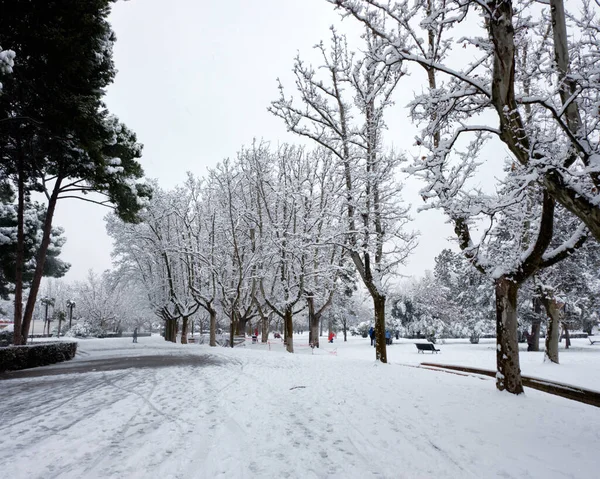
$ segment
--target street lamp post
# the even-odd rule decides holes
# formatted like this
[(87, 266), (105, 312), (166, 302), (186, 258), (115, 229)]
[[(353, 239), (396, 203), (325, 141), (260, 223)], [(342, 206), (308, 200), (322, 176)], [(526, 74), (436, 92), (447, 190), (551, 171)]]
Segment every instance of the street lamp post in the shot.
[(47, 326), (48, 332), (48, 337), (50, 334), (50, 330), (48, 318), (48, 306), (51, 305), (53, 306), (55, 301), (54, 298), (50, 298), (46, 296), (44, 296), (40, 301), (45, 307), (45, 315), (44, 330), (43, 334), (45, 334), (46, 328)]
[(76, 304), (74, 300), (67, 300), (67, 303), (66, 303), (69, 310), (69, 329), (71, 329), (72, 323), (73, 308), (74, 308)]
[[(31, 340), (31, 344), (33, 344), (34, 330), (35, 322), (35, 318), (33, 318), (33, 320), (31, 322), (31, 335), (30, 333)], [(23, 309), (23, 306), (22, 307)]]
[(65, 312), (61, 310), (62, 311), (59, 311), (57, 315), (59, 320), (58, 325), (58, 336), (60, 339), (62, 321), (65, 319)]

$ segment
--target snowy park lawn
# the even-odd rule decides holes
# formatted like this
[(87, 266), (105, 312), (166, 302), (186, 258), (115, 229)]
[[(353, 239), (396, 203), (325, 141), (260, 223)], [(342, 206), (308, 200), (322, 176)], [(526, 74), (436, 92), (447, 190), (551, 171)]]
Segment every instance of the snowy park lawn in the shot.
[[(600, 344), (591, 345), (588, 339), (572, 339), (571, 349), (564, 350), (565, 341), (560, 342), (560, 366), (548, 362), (544, 363), (544, 352), (527, 352), (527, 344), (521, 344), (520, 364), (523, 375), (555, 381), (600, 391)], [(481, 339), (479, 344), (471, 344), (468, 339), (451, 339), (438, 341), (435, 347), (441, 351), (437, 354), (431, 353), (416, 354), (414, 343), (428, 341), (401, 339), (387, 348), (389, 363), (417, 365), (423, 362), (468, 366), (496, 371), (496, 339)], [(370, 343), (368, 339), (349, 337), (347, 345), (341, 346), (340, 341), (324, 347), (340, 346), (339, 355), (364, 359), (374, 359), (373, 347), (366, 350), (363, 346)], [(540, 348), (544, 347), (543, 337), (540, 342)]]
[[(286, 354), (280, 340), (230, 349), (165, 343), (161, 337), (143, 338), (133, 345), (130, 338), (80, 341), (78, 355), (72, 362), (46, 367), (54, 371), (93, 362), (102, 359), (161, 355), (198, 357), (196, 363), (160, 368), (132, 368), (0, 381), (0, 476), (8, 478), (283, 478), (376, 478), (597, 477), (600, 463), (600, 409), (530, 389), (518, 397), (496, 391), (493, 380), (410, 367), (424, 361), (456, 364), (494, 369), (495, 359), (494, 341), (471, 345), (467, 341), (438, 344), (441, 354), (418, 354), (412, 342), (401, 340), (388, 348), (389, 364), (376, 363), (368, 339), (353, 337), (346, 343), (338, 339), (314, 352), (308, 347), (306, 334), (295, 337), (297, 355)], [(600, 390), (600, 346), (586, 346), (583, 340), (574, 340), (572, 349), (561, 352), (561, 366), (542, 364), (542, 353), (521, 353), (523, 373)]]

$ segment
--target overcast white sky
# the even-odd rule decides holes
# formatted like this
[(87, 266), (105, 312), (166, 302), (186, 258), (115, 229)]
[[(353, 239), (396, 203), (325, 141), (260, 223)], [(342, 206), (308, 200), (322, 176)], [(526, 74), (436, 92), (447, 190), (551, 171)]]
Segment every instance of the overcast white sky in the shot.
[[(290, 92), (293, 87), (292, 66), (297, 51), (307, 60), (313, 56), (312, 46), (320, 40), (329, 40), (329, 25), (335, 24), (343, 32), (358, 36), (359, 26), (350, 19), (342, 21), (331, 5), (324, 0), (233, 0), (223, 1), (201, 0), (134, 0), (115, 4), (110, 20), (117, 35), (114, 57), (118, 72), (114, 85), (110, 87), (106, 100), (110, 110), (137, 133), (139, 141), (144, 144), (143, 167), (148, 177), (157, 179), (162, 187), (169, 188), (183, 181), (187, 170), (200, 175), (226, 157), (233, 157), (242, 145), (249, 145), (255, 137), (273, 142), (292, 141), (300, 142), (299, 138), (286, 132), (282, 121), (267, 112), (267, 105), (278, 97), (276, 80), (279, 76)], [(63, 259), (73, 264), (66, 281), (83, 280), (90, 268), (99, 272), (111, 267), (111, 239), (106, 235), (103, 217), (108, 211), (102, 207), (74, 200), (59, 203), (54, 224), (65, 227), (68, 241), (63, 249)], [(440, 212), (415, 213), (414, 229), (421, 231), (420, 245), (402, 274), (419, 276), (434, 265), (434, 257), (445, 247), (451, 246), (447, 240), (453, 233)], [(415, 130), (408, 121), (403, 107), (420, 87), (419, 79), (413, 77), (400, 82), (396, 96), (397, 105), (387, 112), (388, 140), (397, 150), (412, 149)], [(403, 199), (416, 206), (420, 206), (419, 183), (408, 181)]]

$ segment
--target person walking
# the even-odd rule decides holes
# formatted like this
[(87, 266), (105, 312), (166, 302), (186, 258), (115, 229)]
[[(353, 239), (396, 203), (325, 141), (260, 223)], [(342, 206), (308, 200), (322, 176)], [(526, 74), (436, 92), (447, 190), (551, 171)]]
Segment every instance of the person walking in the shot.
[(369, 330), (369, 335), (371, 342), (371, 346), (373, 346), (375, 338), (375, 332), (373, 327), (371, 326)]
[(133, 332), (133, 343), (137, 343), (138, 341), (137, 342), (138, 334), (138, 330), (136, 327)]
[(335, 335), (332, 330), (332, 332), (329, 333), (329, 343), (333, 343), (333, 338), (334, 340)]

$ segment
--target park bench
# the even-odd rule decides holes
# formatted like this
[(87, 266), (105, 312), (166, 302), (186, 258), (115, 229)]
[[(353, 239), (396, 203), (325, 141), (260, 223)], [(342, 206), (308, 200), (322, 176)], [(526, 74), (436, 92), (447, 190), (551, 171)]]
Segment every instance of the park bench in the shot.
[(588, 336), (588, 338), (591, 344), (593, 345), (597, 343), (599, 343), (600, 345), (600, 335), (596, 335), (594, 336)]
[(423, 353), (426, 351), (431, 351), (433, 355), (434, 351), (437, 354), (440, 350), (435, 348), (434, 344), (430, 343), (414, 343), (418, 350), (418, 353)]

